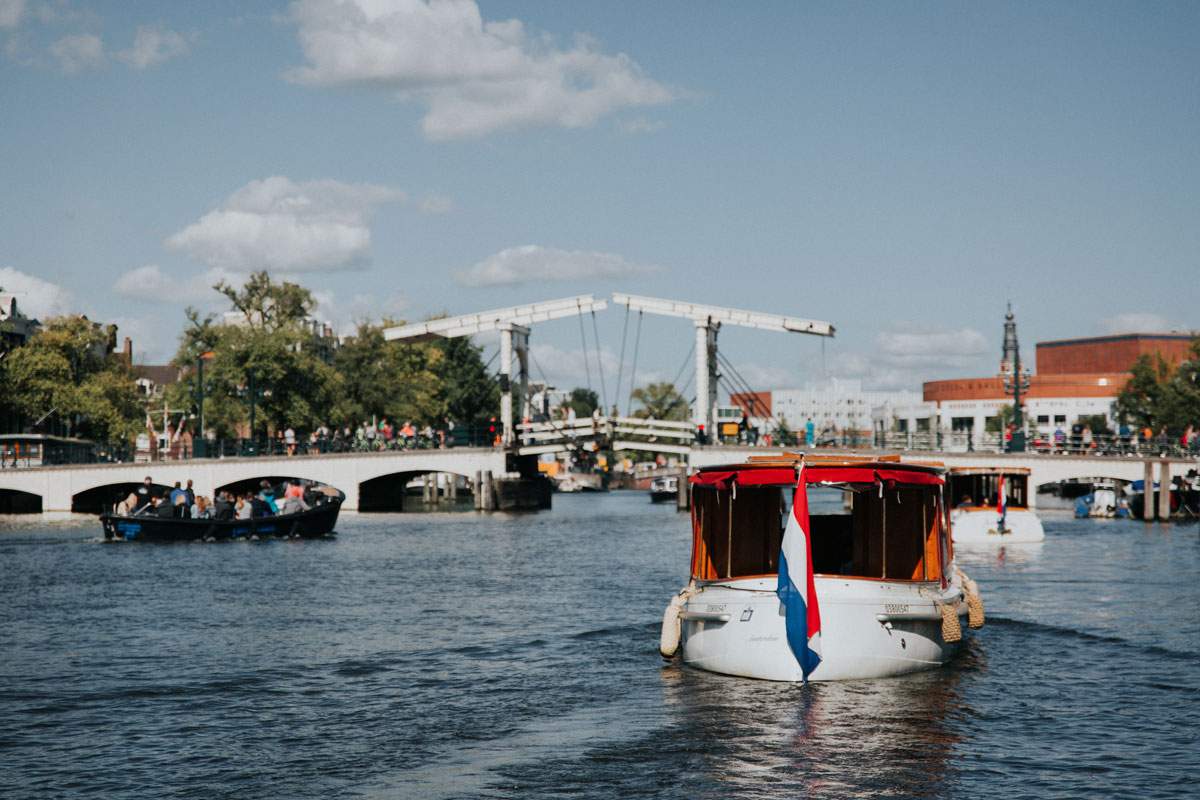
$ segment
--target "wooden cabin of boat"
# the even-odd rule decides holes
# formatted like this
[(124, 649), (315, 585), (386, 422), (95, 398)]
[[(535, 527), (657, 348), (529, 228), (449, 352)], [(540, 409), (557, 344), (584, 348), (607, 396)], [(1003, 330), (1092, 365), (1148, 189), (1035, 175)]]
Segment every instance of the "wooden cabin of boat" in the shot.
[(958, 511), (995, 511), (998, 503), (1001, 478), (1008, 510), (1027, 509), (1029, 505), (1029, 476), (1032, 470), (1022, 467), (955, 467), (950, 469), (946, 479), (946, 493), (949, 503)]
[[(808, 457), (803, 462), (809, 500), (810, 535), (814, 572), (819, 576), (865, 580), (946, 583), (952, 550), (943, 498), (943, 466), (935, 463), (901, 463), (898, 458)], [(786, 454), (781, 457), (753, 458), (746, 464), (705, 468), (691, 476), (693, 539), (691, 574), (698, 583), (776, 576), (784, 529), (791, 509), (801, 455)]]

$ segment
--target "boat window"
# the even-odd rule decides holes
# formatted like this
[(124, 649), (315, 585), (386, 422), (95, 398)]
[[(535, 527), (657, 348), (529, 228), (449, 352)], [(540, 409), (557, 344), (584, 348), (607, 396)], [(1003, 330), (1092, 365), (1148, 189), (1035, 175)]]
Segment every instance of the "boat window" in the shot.
[[(956, 507), (982, 508), (998, 506), (999, 474), (968, 474), (951, 474), (947, 481), (947, 496), (950, 503)], [(1028, 475), (1004, 475), (1004, 489), (1007, 506), (1011, 508), (1026, 508), (1028, 504)]]
[[(881, 498), (879, 484), (829, 485), (808, 486), (810, 533), (814, 571), (820, 574), (895, 580), (941, 580), (941, 564), (948, 558), (938, 550), (948, 547), (940, 510), (938, 487), (885, 487)], [(740, 487), (735, 490), (696, 485), (693, 491), (693, 525), (694, 539), (692, 573), (697, 579), (708, 580), (776, 574), (784, 529), (791, 512), (792, 487)]]

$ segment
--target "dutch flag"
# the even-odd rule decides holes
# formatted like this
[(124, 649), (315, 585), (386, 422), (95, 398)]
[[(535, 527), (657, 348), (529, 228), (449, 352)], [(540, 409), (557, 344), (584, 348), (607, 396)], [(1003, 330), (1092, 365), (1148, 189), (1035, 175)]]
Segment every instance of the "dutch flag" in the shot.
[(801, 668), (805, 681), (821, 662), (820, 629), (820, 616), (812, 566), (807, 495), (802, 462), (795, 490), (792, 507), (782, 540), (776, 593), (784, 607), (786, 630), (788, 643)]
[(998, 496), (997, 501), (999, 518), (998, 523), (998, 528), (1002, 533), (1006, 527), (1006, 516), (1007, 506), (1004, 475), (1000, 475), (998, 481)]

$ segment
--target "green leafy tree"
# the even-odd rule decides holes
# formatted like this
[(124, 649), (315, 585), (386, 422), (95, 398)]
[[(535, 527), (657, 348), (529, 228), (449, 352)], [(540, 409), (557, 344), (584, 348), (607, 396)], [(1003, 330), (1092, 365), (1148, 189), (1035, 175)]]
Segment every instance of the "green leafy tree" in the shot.
[(576, 417), (590, 417), (600, 405), (600, 401), (596, 392), (588, 388), (576, 387), (570, 393), (564, 403), (566, 407), (574, 410)]
[(383, 329), (396, 323), (386, 321), (379, 325), (364, 322), (359, 324), (354, 337), (345, 341), (334, 356), (334, 367), (342, 378), (343, 393), (335, 407), (334, 416), (339, 422), (352, 424), (385, 416), (400, 421), (410, 420), (419, 423), (435, 423), (445, 414), (446, 404), (443, 378), (439, 375), (445, 355), (443, 350), (434, 344), (420, 343), (386, 342)]
[(500, 387), (488, 372), (487, 365), (483, 363), (483, 348), (475, 346), (466, 336), (452, 339), (441, 339), (435, 345), (443, 354), (434, 371), (441, 383), (442, 414), (457, 423), (464, 424), (483, 421), (500, 413)]
[(1159, 411), (1160, 420), (1172, 433), (1182, 433), (1189, 425), (1200, 429), (1200, 336), (1192, 341), (1190, 357), (1179, 365), (1174, 374), (1163, 388)]
[(274, 284), (265, 271), (252, 275), (240, 289), (221, 283), (215, 286), (243, 316), (238, 324), (218, 324), (213, 317), (202, 317), (193, 309), (187, 309), (189, 327), (184, 331), (174, 363), (186, 372), (183, 381), (168, 388), (167, 402), (171, 408), (193, 408), (196, 402), (195, 379), (197, 362), (202, 354), (212, 353), (205, 366), (206, 426), (215, 430), (219, 436), (234, 436), (244, 431), (252, 387), (256, 396), (256, 434), (289, 426), (308, 430), (330, 420), (330, 412), (343, 394), (343, 377), (323, 359), (304, 320), (316, 305), (308, 289), (289, 283)]
[(680, 421), (687, 420), (689, 408), (687, 402), (671, 382), (657, 382), (635, 389), (630, 396), (640, 405), (632, 414), (636, 417)]
[(1170, 367), (1161, 356), (1156, 354), (1153, 358), (1149, 355), (1142, 355), (1135, 362), (1131, 370), (1131, 377), (1120, 393), (1115, 403), (1116, 415), (1121, 422), (1135, 425), (1139, 428), (1148, 427), (1157, 431), (1162, 422), (1164, 392), (1170, 379)]
[(68, 316), (51, 319), (24, 345), (8, 353), (3, 362), (3, 383), (5, 396), (12, 409), (27, 419), (35, 421), (42, 418), (58, 420), (60, 428), (72, 435), (107, 442), (129, 441), (142, 427), (144, 417), (135, 382), (123, 360), (112, 352), (113, 329), (104, 329), (83, 317)]

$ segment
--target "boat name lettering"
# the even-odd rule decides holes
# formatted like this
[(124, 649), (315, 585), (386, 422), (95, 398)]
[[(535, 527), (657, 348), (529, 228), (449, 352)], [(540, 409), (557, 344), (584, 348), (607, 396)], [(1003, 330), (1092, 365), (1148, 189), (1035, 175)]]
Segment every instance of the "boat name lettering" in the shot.
[(910, 609), (908, 604), (885, 604), (885, 613), (908, 613)]
[(725, 604), (707, 604), (706, 610), (710, 612), (723, 612), (727, 609)]

